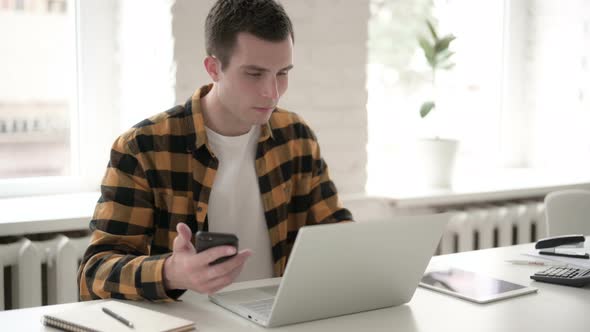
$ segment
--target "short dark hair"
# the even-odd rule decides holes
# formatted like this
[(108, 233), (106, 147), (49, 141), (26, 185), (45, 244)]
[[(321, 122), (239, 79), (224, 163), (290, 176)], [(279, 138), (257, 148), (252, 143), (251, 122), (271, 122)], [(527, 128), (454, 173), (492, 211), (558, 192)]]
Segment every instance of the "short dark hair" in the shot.
[(269, 41), (277, 42), (285, 40), (289, 35), (294, 42), (294, 34), (291, 21), (281, 4), (274, 0), (218, 0), (211, 9), (206, 19), (205, 28), (206, 51), (209, 56), (215, 55), (221, 62), (223, 68), (228, 65), (230, 57), (236, 43), (238, 33), (243, 32), (248, 32), (259, 38)]

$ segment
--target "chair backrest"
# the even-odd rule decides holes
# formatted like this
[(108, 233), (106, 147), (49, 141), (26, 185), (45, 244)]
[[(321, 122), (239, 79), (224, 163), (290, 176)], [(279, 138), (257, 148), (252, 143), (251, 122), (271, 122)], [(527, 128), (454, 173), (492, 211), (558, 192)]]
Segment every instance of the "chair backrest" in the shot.
[(574, 189), (569, 190), (563, 190), (550, 193), (546, 196), (544, 201), (545, 205), (547, 229), (549, 236), (554, 236), (572, 234), (579, 234), (590, 235), (590, 190)]

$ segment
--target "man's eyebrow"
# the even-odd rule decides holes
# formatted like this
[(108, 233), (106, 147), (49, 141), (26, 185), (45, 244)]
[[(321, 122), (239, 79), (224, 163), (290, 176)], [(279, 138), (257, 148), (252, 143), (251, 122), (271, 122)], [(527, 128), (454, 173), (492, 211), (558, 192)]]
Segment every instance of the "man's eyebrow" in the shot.
[[(247, 70), (251, 70), (265, 72), (269, 72), (270, 70), (266, 68), (261, 67), (254, 65), (244, 65), (240, 67)], [(291, 70), (294, 66), (292, 64), (279, 70), (280, 71), (287, 71)]]

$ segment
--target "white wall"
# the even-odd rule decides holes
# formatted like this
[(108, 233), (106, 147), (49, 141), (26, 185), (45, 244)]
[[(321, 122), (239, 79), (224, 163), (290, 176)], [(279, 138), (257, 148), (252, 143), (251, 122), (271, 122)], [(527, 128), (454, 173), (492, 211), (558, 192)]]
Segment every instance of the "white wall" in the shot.
[(120, 115), (121, 123), (123, 130), (154, 114), (164, 111), (172, 107), (174, 102), (175, 71), (173, 57), (174, 37), (171, 30), (171, 7), (174, 1), (170, 0), (147, 1), (141, 0), (126, 0), (117, 2), (119, 23), (117, 39), (118, 57), (120, 64), (120, 79), (118, 88), (120, 92), (120, 106), (123, 111)]
[[(283, 5), (294, 23), (295, 39), (294, 69), (290, 74), (290, 87), (279, 106), (303, 116), (315, 131), (319, 139), (323, 155), (330, 168), (331, 175), (341, 194), (364, 193), (366, 180), (367, 115), (366, 110), (367, 93), (366, 88), (367, 28), (369, 16), (369, 0), (346, 1), (342, 0), (282, 0)], [(177, 0), (172, 7), (172, 32), (175, 39), (174, 48), (174, 57), (176, 64), (176, 103), (184, 103), (196, 88), (210, 81), (201, 65), (205, 55), (204, 42), (204, 20), (214, 0)]]

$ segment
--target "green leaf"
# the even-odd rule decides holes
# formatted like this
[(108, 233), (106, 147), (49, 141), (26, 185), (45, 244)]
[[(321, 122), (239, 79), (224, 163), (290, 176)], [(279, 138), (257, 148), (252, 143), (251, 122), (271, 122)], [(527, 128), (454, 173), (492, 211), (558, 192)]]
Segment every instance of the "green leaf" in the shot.
[(435, 55), (433, 46), (430, 43), (427, 39), (423, 37), (419, 37), (419, 43), (424, 52), (426, 58), (429, 63), (432, 67), (434, 67), (436, 63)]
[(449, 35), (445, 36), (439, 40), (437, 40), (435, 46), (434, 46), (436, 54), (437, 53), (446, 50), (447, 50), (451, 42), (456, 39), (456, 37), (452, 35)]
[(455, 64), (456, 63), (449, 63), (440, 67), (441, 68), (447, 70), (454, 68)]
[(426, 22), (428, 26), (430, 32), (434, 40), (438, 40), (438, 37), (435, 29), (432, 23), (428, 20), (426, 20)]
[(455, 54), (455, 52), (444, 50), (445, 51), (438, 52), (436, 55), (438, 61), (440, 62), (448, 60), (451, 56)]
[(422, 118), (426, 117), (435, 106), (435, 103), (432, 101), (428, 101), (423, 103), (420, 109), (420, 114), (421, 118)]

